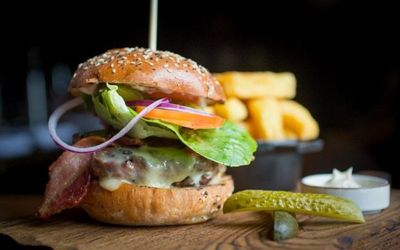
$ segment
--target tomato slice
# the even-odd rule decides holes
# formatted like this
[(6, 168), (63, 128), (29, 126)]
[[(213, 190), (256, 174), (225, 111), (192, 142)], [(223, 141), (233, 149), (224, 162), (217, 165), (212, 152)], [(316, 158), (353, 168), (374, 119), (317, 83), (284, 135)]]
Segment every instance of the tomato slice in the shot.
[[(155, 108), (144, 116), (145, 118), (156, 119), (160, 120), (185, 127), (193, 129), (211, 129), (218, 128), (222, 126), (225, 120), (217, 115), (209, 114), (204, 114), (191, 113), (183, 111), (170, 110), (158, 108)], [(146, 107), (140, 106), (135, 106), (135, 109), (138, 113)]]

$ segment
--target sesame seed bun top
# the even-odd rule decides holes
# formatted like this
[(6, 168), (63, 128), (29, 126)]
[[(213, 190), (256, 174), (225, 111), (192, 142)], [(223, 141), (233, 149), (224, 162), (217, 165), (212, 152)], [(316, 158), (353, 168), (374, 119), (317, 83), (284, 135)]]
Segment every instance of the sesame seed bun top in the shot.
[(121, 49), (112, 49), (101, 55), (94, 57), (79, 65), (71, 81), (69, 88), (70, 93), (75, 96), (82, 92), (87, 93), (93, 93), (99, 83), (125, 84), (145, 93), (152, 98), (168, 97), (174, 100), (182, 102), (198, 104), (208, 104), (218, 102), (223, 102), (225, 98), (222, 88), (218, 81), (204, 68), (193, 61), (171, 52), (165, 51), (154, 51), (149, 49), (139, 48), (123, 48)]

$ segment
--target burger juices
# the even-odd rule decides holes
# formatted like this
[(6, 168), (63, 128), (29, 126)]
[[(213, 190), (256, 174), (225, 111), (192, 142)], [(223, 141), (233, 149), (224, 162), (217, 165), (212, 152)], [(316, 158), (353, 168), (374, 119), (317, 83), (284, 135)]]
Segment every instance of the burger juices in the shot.
[[(53, 113), (49, 121), (49, 130), (54, 141), (66, 151), (51, 165), (49, 171), (50, 179), (47, 185), (44, 200), (38, 211), (38, 217), (46, 218), (67, 208), (80, 206), (93, 218), (108, 223), (130, 225), (162, 225), (198, 223), (215, 217), (222, 208), (224, 202), (234, 189), (232, 179), (224, 174), (227, 167), (235, 167), (249, 164), (252, 160), (257, 144), (246, 132), (232, 123), (212, 114), (206, 113), (203, 109), (206, 105), (224, 102), (223, 90), (215, 78), (204, 68), (193, 61), (170, 52), (136, 48), (123, 48), (110, 50), (85, 62), (79, 66), (71, 81), (69, 90), (76, 98), (64, 104)], [(105, 130), (79, 136), (73, 146), (65, 144), (56, 134), (56, 125), (62, 114), (82, 104), (98, 116), (106, 126)]]

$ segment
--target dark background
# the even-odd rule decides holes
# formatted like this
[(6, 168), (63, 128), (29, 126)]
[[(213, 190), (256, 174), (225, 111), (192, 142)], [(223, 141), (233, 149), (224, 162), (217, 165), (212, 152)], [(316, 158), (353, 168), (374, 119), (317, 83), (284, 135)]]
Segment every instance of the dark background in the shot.
[[(321, 137), (326, 142), (323, 152), (305, 155), (304, 174), (329, 171), (334, 167), (342, 169), (352, 166), (357, 170), (371, 169), (385, 171), (392, 175), (394, 186), (399, 187), (399, 179), (396, 175), (399, 132), (399, 56), (399, 25), (398, 8), (383, 1), (356, 2), (347, 0), (269, 1), (172, 1), (160, 0), (158, 49), (172, 51), (193, 59), (213, 72), (229, 70), (258, 71), (290, 71), (295, 73), (298, 83), (296, 100), (308, 107), (321, 126)], [(36, 70), (45, 76), (48, 102), (48, 109), (44, 113), (52, 111), (57, 103), (67, 98), (52, 88), (55, 67), (61, 68), (64, 82), (79, 63), (110, 48), (132, 46), (147, 46), (149, 2), (144, 0), (136, 1), (97, 1), (85, 4), (81, 1), (60, 1), (44, 4), (15, 2), (10, 6), (3, 6), (1, 16), (1, 40), (0, 81), (1, 85), (0, 128), (0, 150), (13, 148), (12, 135), (28, 129), (32, 135), (32, 127), (45, 125), (45, 121), (29, 124), (26, 85), (28, 72)], [(37, 147), (26, 154), (0, 158), (0, 193), (41, 193), (47, 179), (47, 167), (58, 155), (59, 151)]]

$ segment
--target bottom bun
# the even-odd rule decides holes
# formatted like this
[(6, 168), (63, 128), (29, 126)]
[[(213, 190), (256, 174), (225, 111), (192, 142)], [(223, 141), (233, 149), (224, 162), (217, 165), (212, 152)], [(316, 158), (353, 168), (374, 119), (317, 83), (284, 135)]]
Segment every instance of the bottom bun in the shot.
[(231, 176), (225, 176), (220, 185), (212, 185), (199, 187), (175, 188), (155, 188), (123, 183), (119, 189), (112, 192), (104, 189), (98, 185), (98, 181), (91, 181), (88, 192), (80, 206), (87, 212), (89, 216), (99, 221), (107, 223), (125, 225), (145, 225), (149, 226), (164, 225), (192, 224), (203, 222), (217, 216), (222, 210), (223, 205), (226, 200), (232, 193), (234, 188)]

